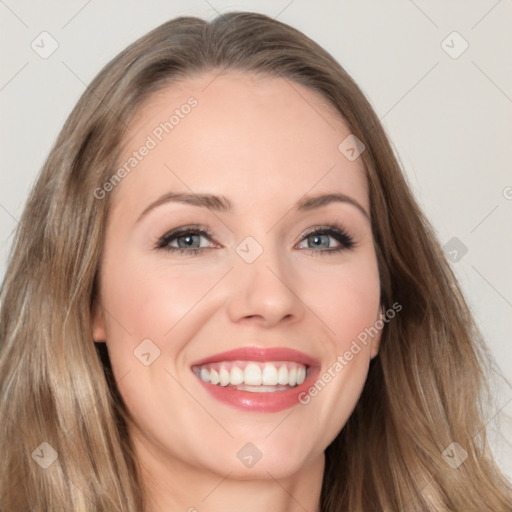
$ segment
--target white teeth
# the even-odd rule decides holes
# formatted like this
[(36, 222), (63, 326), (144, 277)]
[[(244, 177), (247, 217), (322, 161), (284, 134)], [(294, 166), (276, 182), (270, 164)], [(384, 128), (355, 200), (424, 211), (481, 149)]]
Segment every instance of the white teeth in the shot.
[(267, 363), (264, 367), (262, 374), (262, 384), (267, 386), (274, 385), (278, 384), (278, 372), (275, 366)]
[(306, 377), (306, 369), (303, 367), (299, 367), (297, 370), (297, 385), (299, 385), (303, 383)]
[(230, 375), (230, 383), (233, 385), (238, 385), (243, 383), (244, 381), (244, 371), (238, 367), (234, 366), (231, 370)]
[(230, 373), (223, 367), (222, 367), (219, 373), (220, 382), (221, 386), (226, 386), (229, 384), (230, 380)]
[(213, 384), (217, 384), (220, 382), (220, 378), (218, 373), (216, 370), (212, 369), (210, 372), (210, 382)]
[(227, 386), (236, 387), (240, 390), (244, 389), (248, 391), (262, 392), (282, 390), (302, 384), (307, 376), (307, 369), (305, 365), (291, 361), (258, 362), (238, 361), (224, 361), (193, 368), (198, 377), (205, 382), (225, 387)]
[(237, 390), (240, 390), (254, 392), (272, 392), (285, 390), (290, 389), (286, 386), (263, 386), (265, 385), (257, 386), (251, 386), (244, 384), (240, 384), (242, 385), (237, 386)]
[(288, 382), (290, 386), (295, 386), (297, 382), (297, 368), (295, 367), (293, 367), (289, 370), (288, 375)]
[(283, 385), (289, 384), (288, 383), (288, 370), (286, 366), (287, 365), (282, 365), (279, 370), (278, 373), (278, 384)]
[(246, 367), (244, 373), (244, 384), (258, 386), (262, 384), (262, 374), (261, 370), (259, 366), (253, 363), (249, 363)]

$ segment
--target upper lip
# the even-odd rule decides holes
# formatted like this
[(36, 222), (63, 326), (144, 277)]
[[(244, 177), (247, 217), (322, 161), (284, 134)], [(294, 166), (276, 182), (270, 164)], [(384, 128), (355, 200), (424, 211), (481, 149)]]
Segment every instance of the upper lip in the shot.
[(297, 350), (284, 347), (267, 348), (257, 347), (243, 347), (219, 353), (213, 355), (194, 362), (191, 366), (199, 366), (211, 363), (215, 363), (225, 361), (241, 360), (250, 361), (266, 362), (275, 361), (288, 361), (297, 362), (312, 367), (320, 365), (320, 362), (315, 358)]

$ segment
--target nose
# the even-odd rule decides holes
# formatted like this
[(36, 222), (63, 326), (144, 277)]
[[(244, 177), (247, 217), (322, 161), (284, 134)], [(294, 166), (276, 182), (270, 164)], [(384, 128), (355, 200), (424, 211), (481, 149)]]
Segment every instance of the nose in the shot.
[(230, 292), (227, 304), (228, 314), (232, 322), (251, 322), (267, 328), (283, 323), (291, 323), (299, 321), (303, 317), (305, 306), (296, 290), (296, 281), (294, 284), (293, 270), (285, 261), (284, 255), (280, 255), (275, 251), (265, 248), (260, 256), (250, 264), (242, 258), (235, 254), (235, 267), (230, 274)]

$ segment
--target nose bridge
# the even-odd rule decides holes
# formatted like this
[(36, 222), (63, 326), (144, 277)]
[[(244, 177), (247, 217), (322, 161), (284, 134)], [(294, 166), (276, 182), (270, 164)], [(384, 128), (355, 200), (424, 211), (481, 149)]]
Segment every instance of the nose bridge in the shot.
[(244, 317), (258, 317), (268, 325), (274, 324), (284, 318), (301, 317), (301, 303), (293, 289), (293, 269), (286, 260), (286, 254), (277, 247), (272, 245), (272, 237), (265, 237), (265, 246), (252, 236), (248, 236), (235, 248), (234, 271), (231, 276), (233, 289), (228, 307), (230, 315), (234, 321)]

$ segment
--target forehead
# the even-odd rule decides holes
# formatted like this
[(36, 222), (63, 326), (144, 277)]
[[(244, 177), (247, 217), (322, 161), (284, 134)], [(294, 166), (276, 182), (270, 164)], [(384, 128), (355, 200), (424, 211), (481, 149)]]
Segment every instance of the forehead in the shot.
[[(348, 160), (338, 147), (350, 134), (350, 130), (340, 115), (320, 93), (284, 78), (238, 72), (219, 74), (212, 72), (181, 80), (155, 93), (140, 106), (130, 125), (124, 141), (119, 167), (134, 158), (127, 177), (116, 190), (116, 196), (132, 195), (131, 205), (143, 202), (169, 190), (216, 193), (230, 197), (235, 204), (243, 197), (245, 201), (267, 203), (274, 197), (287, 204), (308, 193), (330, 192), (334, 190), (353, 195), (368, 211), (367, 183), (362, 159)], [(141, 151), (145, 146), (151, 149)]]

